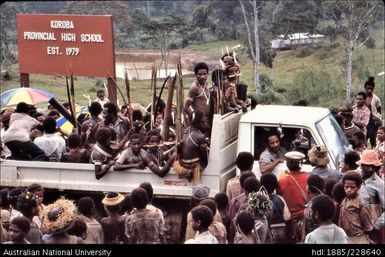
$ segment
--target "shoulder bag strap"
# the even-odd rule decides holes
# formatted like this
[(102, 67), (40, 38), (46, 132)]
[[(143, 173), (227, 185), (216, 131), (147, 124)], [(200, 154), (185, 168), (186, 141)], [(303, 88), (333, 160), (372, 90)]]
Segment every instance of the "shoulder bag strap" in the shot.
[(305, 193), (296, 180), (292, 175), (288, 175), (295, 183), (299, 190), (302, 196), (305, 200), (307, 204), (309, 202), (308, 198)]

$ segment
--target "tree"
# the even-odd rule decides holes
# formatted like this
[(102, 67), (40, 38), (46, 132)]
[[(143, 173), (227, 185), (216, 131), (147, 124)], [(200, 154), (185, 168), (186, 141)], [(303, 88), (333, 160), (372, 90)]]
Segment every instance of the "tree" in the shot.
[(305, 33), (314, 33), (318, 24), (318, 20), (317, 18), (319, 11), (315, 2), (310, 0), (298, 2), (289, 1), (285, 0), (281, 0), (277, 5), (273, 13), (271, 30), (275, 32), (276, 35), (282, 34), (286, 36), (287, 34), (298, 33), (302, 32)]
[(325, 17), (330, 19), (335, 23), (336, 29), (339, 33), (346, 41), (347, 62), (346, 65), (347, 69), (346, 90), (346, 101), (350, 100), (352, 96), (352, 73), (353, 51), (356, 44), (361, 34), (367, 33), (373, 29), (378, 14), (381, 9), (380, 6), (379, 1), (361, 1), (348, 0), (344, 1), (337, 1), (331, 2), (327, 1), (320, 7), (324, 9)]
[[(246, 12), (245, 6), (242, 0), (239, 0), (241, 6), (247, 33), (249, 46), (250, 51), (252, 56), (254, 67), (254, 86), (257, 97), (261, 92), (259, 77), (260, 52), (259, 39), (259, 33), (258, 29), (259, 25), (259, 16), (258, 18), (259, 11), (262, 6), (264, 2), (260, 3), (255, 0), (251, 0), (247, 2), (251, 8), (251, 13), (248, 15), (247, 10)], [(251, 27), (248, 20), (249, 15), (251, 16), (253, 22)]]
[(11, 2), (8, 2), (1, 5), (0, 12), (0, 22), (2, 27), (0, 31), (1, 51), (1, 65), (6, 67), (11, 64), (15, 62), (15, 58), (11, 52), (11, 48), (12, 43), (16, 43), (16, 35), (11, 35), (10, 31), (16, 31), (16, 26), (15, 19), (16, 15), (19, 11), (15, 3)]

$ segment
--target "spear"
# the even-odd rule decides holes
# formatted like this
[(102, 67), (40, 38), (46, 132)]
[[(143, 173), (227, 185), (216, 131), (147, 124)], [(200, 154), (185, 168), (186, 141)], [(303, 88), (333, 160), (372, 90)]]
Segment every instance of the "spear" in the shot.
[(132, 128), (133, 124), (133, 115), (131, 103), (130, 90), (130, 86), (127, 71), (125, 64), (124, 62), (124, 75), (126, 90), (128, 104), (127, 108), (129, 113), (130, 125)]
[(177, 141), (178, 143), (182, 136), (181, 132), (182, 128), (183, 102), (184, 104), (183, 87), (183, 79), (182, 70), (181, 59), (180, 52), (177, 61), (177, 68), (179, 76), (179, 83), (177, 89), (177, 111), (176, 126)]
[(70, 105), (72, 112), (74, 123), (74, 128), (77, 128), (76, 115), (75, 98), (74, 84), (73, 73), (72, 66), (70, 62), (70, 82), (71, 100)]
[(175, 86), (177, 74), (175, 73), (174, 77), (171, 79), (169, 79), (168, 86), (168, 92), (166, 106), (164, 116), (164, 124), (162, 132), (162, 137), (164, 142), (168, 141), (169, 135), (169, 128), (171, 124), (170, 124), (169, 120), (171, 116), (171, 112), (173, 97)]
[(170, 75), (168, 75), (166, 79), (164, 81), (160, 90), (160, 92), (156, 102), (155, 108), (155, 112), (156, 114), (159, 108), (159, 102), (160, 102), (163, 91), (166, 84), (166, 83), (170, 77)]
[(71, 103), (71, 100), (70, 89), (68, 81), (68, 77), (67, 76), (65, 77), (66, 83), (67, 93), (68, 103), (70, 104), (70, 108), (71, 118), (72, 121), (70, 121), (73, 125), (74, 126), (75, 126), (75, 122), (76, 124), (74, 117), (74, 115)]
[(127, 105), (127, 102), (124, 95), (122, 91), (118, 85), (116, 81), (111, 75), (111, 74), (107, 72), (107, 73), (109, 77), (110, 78), (112, 79), (116, 86), (122, 98), (125, 105)]
[(154, 112), (155, 110), (155, 106), (156, 88), (156, 80), (157, 72), (155, 67), (155, 63), (153, 63), (152, 70), (151, 87), (151, 94), (152, 98), (151, 101), (151, 105), (150, 128), (152, 130), (154, 128), (155, 118), (156, 113)]

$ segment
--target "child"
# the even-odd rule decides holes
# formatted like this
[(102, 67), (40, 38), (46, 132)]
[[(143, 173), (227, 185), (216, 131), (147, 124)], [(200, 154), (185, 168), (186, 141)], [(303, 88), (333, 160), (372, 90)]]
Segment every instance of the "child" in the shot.
[(30, 222), (27, 217), (22, 216), (18, 216), (11, 221), (9, 229), (9, 237), (10, 241), (4, 242), (4, 244), (31, 244), (30, 242), (25, 239), (25, 237), (28, 233), (30, 229)]
[[(210, 224), (209, 228), (209, 232), (217, 239), (219, 244), (226, 244), (228, 243), (227, 238), (227, 231), (223, 223), (216, 221), (213, 218), (213, 222)], [(200, 205), (206, 206), (209, 207), (213, 214), (217, 213), (217, 206), (214, 200), (210, 199), (205, 199), (201, 201)]]
[(249, 212), (245, 210), (241, 211), (240, 211), (236, 217), (236, 235), (234, 239), (234, 244), (259, 244), (260, 242), (258, 236), (254, 231), (255, 222), (254, 219), (253, 215)]
[(345, 199), (346, 195), (344, 188), (344, 185), (341, 183), (343, 182), (337, 182), (333, 187), (332, 192), (332, 196), (335, 208), (336, 209), (333, 220), (333, 223), (338, 224), (339, 222), (339, 217), (341, 205), (342, 201)]
[(25, 218), (26, 217), (30, 222), (30, 229), (28, 233), (25, 237), (26, 240), (33, 244), (41, 244), (41, 239), (43, 235), (39, 227), (33, 220), (34, 217), (39, 215), (39, 205), (38, 198), (34, 193), (26, 192), (19, 196), (19, 197), (17, 205), (18, 205), (19, 210)]
[(218, 240), (209, 232), (209, 227), (213, 221), (213, 215), (212, 211), (206, 206), (200, 205), (195, 207), (194, 207), (191, 212), (192, 216), (192, 227), (194, 231), (198, 231), (199, 233), (194, 239), (190, 239), (186, 241), (185, 240), (185, 244), (218, 244)]
[(270, 219), (272, 212), (272, 203), (269, 198), (268, 194), (264, 187), (260, 187), (262, 188), (257, 192), (248, 194), (248, 205), (247, 209), (252, 213), (255, 219), (255, 230), (258, 235), (261, 244), (272, 243), (273, 240), (268, 223), (268, 219)]
[(69, 148), (68, 152), (64, 153), (61, 159), (61, 162), (86, 163), (89, 163), (89, 154), (88, 150), (82, 148), (81, 145), (81, 138), (78, 134), (74, 133), (72, 133), (68, 138), (68, 148)]
[(344, 230), (337, 226), (332, 222), (335, 210), (334, 204), (331, 198), (325, 195), (318, 195), (312, 199), (312, 206), (311, 204), (312, 216), (313, 222), (317, 224), (318, 228), (306, 235), (305, 243), (310, 244), (347, 244), (347, 236)]
[(226, 227), (226, 231), (229, 231), (230, 227), (229, 210), (229, 202), (228, 198), (226, 194), (222, 192), (218, 193), (217, 193), (214, 198), (215, 202), (217, 205), (219, 214), (220, 214), (222, 221), (223, 225)]
[(261, 186), (264, 186), (269, 194), (269, 198), (272, 203), (272, 207), (273, 211), (271, 216), (270, 223), (271, 232), (273, 236), (276, 243), (287, 243), (286, 228), (286, 223), (290, 218), (290, 213), (287, 205), (285, 200), (280, 196), (274, 193), (278, 187), (278, 183), (277, 178), (273, 173), (266, 173), (261, 176)]
[(341, 206), (339, 218), (339, 226), (344, 229), (348, 237), (348, 243), (353, 244), (367, 244), (371, 243), (368, 232), (373, 230), (373, 225), (368, 207), (364, 203), (360, 197), (358, 192), (361, 186), (362, 180), (361, 175), (356, 172), (352, 171), (348, 172), (343, 176), (342, 181), (346, 195), (346, 198), (342, 201)]
[(142, 149), (143, 146), (142, 139), (141, 135), (137, 134), (132, 134), (130, 138), (130, 147), (123, 151), (120, 156), (119, 158), (114, 165), (114, 170), (121, 170), (135, 168), (140, 169), (144, 169), (145, 167), (143, 160), (147, 154), (145, 150)]

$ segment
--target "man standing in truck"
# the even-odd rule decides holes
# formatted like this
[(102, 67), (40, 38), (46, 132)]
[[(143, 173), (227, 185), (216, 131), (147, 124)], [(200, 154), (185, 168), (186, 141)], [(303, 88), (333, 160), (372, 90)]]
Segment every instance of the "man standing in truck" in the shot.
[(286, 151), (283, 147), (280, 146), (280, 139), (278, 133), (274, 132), (272, 132), (268, 134), (266, 138), (267, 148), (261, 153), (259, 161), (260, 169), (262, 174), (269, 172), (272, 172), (276, 166), (280, 163), (284, 162), (283, 154), (284, 155)]
[(207, 165), (208, 161), (208, 140), (204, 134), (209, 128), (208, 118), (204, 116), (204, 113), (200, 111), (195, 111), (190, 114), (191, 126), (187, 128), (182, 141), (178, 146), (177, 153), (177, 158), (175, 162), (173, 167), (175, 171), (180, 177), (184, 177), (190, 180), (193, 178), (193, 184), (196, 185), (201, 183), (201, 174), (204, 169)]
[(190, 87), (189, 91), (189, 95), (185, 103), (185, 111), (190, 117), (191, 113), (195, 111), (202, 111), (205, 117), (210, 117), (210, 91), (208, 87), (207, 80), (208, 76), (209, 68), (207, 64), (203, 62), (200, 62), (195, 65), (194, 70), (195, 75), (196, 79)]

